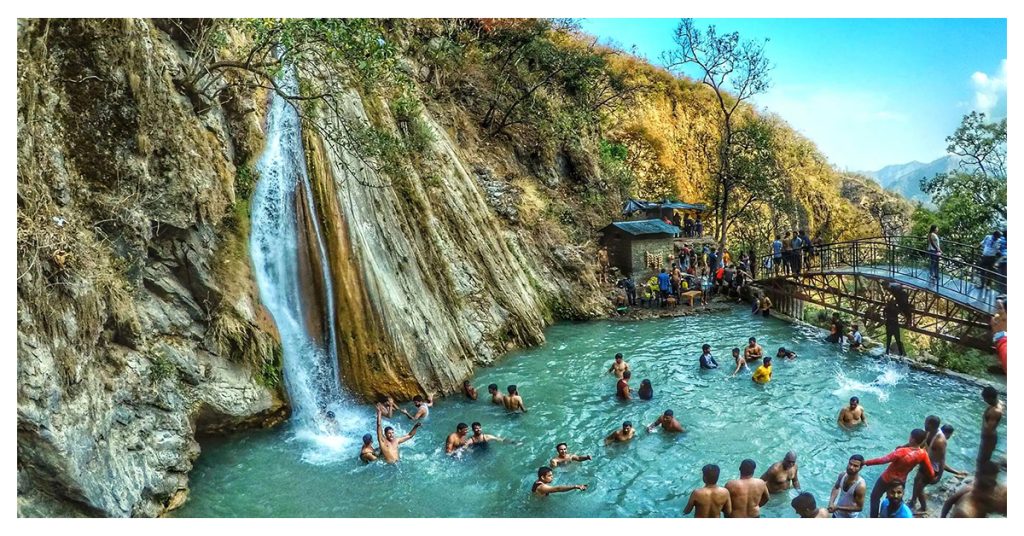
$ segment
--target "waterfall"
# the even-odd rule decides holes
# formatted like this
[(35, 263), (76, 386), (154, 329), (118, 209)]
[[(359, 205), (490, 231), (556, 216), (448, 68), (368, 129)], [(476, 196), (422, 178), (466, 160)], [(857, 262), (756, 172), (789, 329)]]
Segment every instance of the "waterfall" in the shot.
[[(333, 289), (325, 246), (314, 205), (302, 142), (300, 119), (294, 105), (274, 92), (268, 114), (266, 144), (257, 166), (259, 177), (251, 203), (250, 251), (262, 302), (271, 313), (280, 335), (283, 352), (284, 379), (293, 412), (293, 424), (299, 436), (316, 438), (318, 442), (336, 446), (340, 428), (356, 417), (347, 413), (339, 378)], [(303, 303), (303, 283), (299, 252), (308, 245), (302, 241), (296, 206), (301, 201), (307, 213), (312, 214), (312, 240), (319, 253), (320, 272), (325, 308), (315, 313), (324, 315), (323, 345), (310, 332), (306, 316), (313, 304)], [(285, 93), (297, 94), (299, 87), (294, 69), (286, 69), (278, 82)], [(331, 423), (325, 414), (329, 410), (335, 413), (335, 421)], [(297, 199), (297, 190), (300, 186), (305, 193), (302, 199)]]

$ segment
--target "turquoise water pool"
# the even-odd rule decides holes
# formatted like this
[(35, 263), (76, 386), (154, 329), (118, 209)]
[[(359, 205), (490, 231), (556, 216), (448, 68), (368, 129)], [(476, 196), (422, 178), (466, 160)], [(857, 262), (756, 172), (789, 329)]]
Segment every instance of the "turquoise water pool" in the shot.
[[(722, 483), (738, 475), (738, 464), (746, 457), (758, 462), (757, 475), (792, 449), (798, 454), (799, 482), (824, 505), (835, 479), (852, 453), (879, 457), (905, 441), (911, 428), (921, 427), (925, 416), (934, 413), (957, 428), (949, 446), (949, 465), (972, 472), (984, 404), (978, 386), (952, 378), (913, 370), (903, 365), (835, 348), (823, 342), (819, 330), (749, 315), (745, 309), (713, 314), (635, 322), (604, 321), (551, 326), (544, 346), (511, 353), (496, 366), (479, 370), (472, 383), (483, 393), (476, 403), (455, 395), (437, 401), (424, 428), (403, 446), (399, 465), (363, 464), (357, 460), (361, 434), (374, 431), (373, 407), (357, 405), (339, 413), (340, 435), (315, 437), (288, 426), (202, 441), (202, 453), (191, 475), (191, 498), (175, 515), (189, 517), (679, 517), (691, 490), (702, 485), (700, 468), (708, 462), (722, 466)], [(799, 352), (798, 360), (775, 362), (773, 382), (761, 387), (751, 382), (749, 371), (732, 378), (731, 347), (742, 345), (754, 335), (771, 355), (781, 345)], [(536, 498), (529, 493), (537, 469), (555, 455), (555, 444), (565, 440), (573, 453), (593, 455), (594, 460), (556, 469), (555, 484), (589, 484), (589, 490)], [(444, 440), (458, 422), (482, 422), (485, 432), (514, 440), (454, 459), (443, 454)], [(615, 378), (606, 372), (615, 352), (623, 352), (633, 371), (632, 387), (649, 377), (656, 391), (653, 401), (618, 402), (614, 395)], [(513, 416), (487, 401), (486, 386), (517, 384), (529, 413)], [(851, 396), (859, 396), (868, 414), (869, 426), (850, 432), (837, 428), (836, 414)], [(688, 432), (676, 436), (641, 429), (670, 407)], [(629, 419), (639, 430), (630, 444), (605, 447), (602, 438)], [(768, 517), (796, 517), (789, 505), (793, 490), (775, 495), (761, 513)], [(703, 343), (710, 343), (721, 370), (701, 371), (696, 361)], [(861, 473), (871, 485), (884, 467), (868, 467)], [(1005, 457), (1005, 418), (995, 458)], [(403, 415), (392, 424), (403, 434), (411, 427)]]

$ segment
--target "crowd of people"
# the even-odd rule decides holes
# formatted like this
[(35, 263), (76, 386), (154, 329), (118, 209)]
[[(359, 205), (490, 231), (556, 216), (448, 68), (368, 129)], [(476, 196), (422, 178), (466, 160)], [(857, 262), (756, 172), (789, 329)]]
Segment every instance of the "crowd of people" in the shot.
[(686, 301), (691, 305), (706, 305), (712, 296), (718, 295), (739, 299), (742, 288), (754, 280), (753, 262), (755, 258), (752, 252), (741, 252), (739, 259), (734, 259), (728, 249), (719, 252), (716, 246), (703, 245), (698, 249), (692, 244), (683, 244), (670, 260), (670, 266), (661, 268), (659, 273), (640, 283), (631, 276), (620, 278), (616, 285), (623, 292), (615, 297), (618, 306), (643, 307), (673, 307)]

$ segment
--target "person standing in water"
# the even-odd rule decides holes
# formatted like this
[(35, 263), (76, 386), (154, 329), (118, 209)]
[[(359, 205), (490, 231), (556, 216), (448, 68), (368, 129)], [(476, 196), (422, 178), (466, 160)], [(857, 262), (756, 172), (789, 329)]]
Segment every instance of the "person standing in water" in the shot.
[(763, 364), (755, 370), (752, 376), (752, 381), (753, 381), (759, 384), (765, 384), (772, 380), (772, 359), (770, 355), (763, 358)]
[(772, 305), (770, 298), (765, 294), (760, 301), (760, 310), (763, 317), (767, 318), (770, 316), (770, 312)]
[(567, 444), (563, 442), (556, 445), (556, 456), (550, 460), (550, 467), (554, 468), (561, 464), (564, 464), (574, 462), (588, 461), (593, 459), (590, 455), (582, 455), (584, 456), (569, 453)]
[(463, 447), (467, 444), (468, 438), (465, 437), (468, 433), (468, 425), (465, 423), (458, 423), (455, 432), (449, 434), (446, 440), (445, 449), (446, 454), (450, 454)]
[(528, 412), (523, 403), (523, 400), (519, 393), (516, 385), (509, 385), (507, 389), (508, 393), (508, 396), (504, 397), (503, 404), (506, 410), (513, 412), (520, 410), (524, 413)]
[(827, 508), (819, 508), (813, 495), (808, 492), (802, 492), (791, 501), (791, 506), (800, 518), (830, 518)]
[(629, 364), (624, 361), (624, 357), (622, 353), (616, 353), (613, 364), (609, 367), (608, 372), (615, 375), (618, 379), (622, 378), (624, 373), (629, 370)]
[(631, 389), (628, 382), (631, 377), (631, 371), (626, 370), (616, 384), (616, 396), (621, 400), (628, 401), (632, 399), (631, 393)]
[(834, 518), (859, 518), (863, 510), (866, 493), (866, 481), (860, 476), (860, 472), (863, 467), (865, 461), (862, 455), (856, 454), (850, 457), (846, 470), (838, 476), (837, 480), (832, 490), (828, 506), (828, 510)]
[(760, 518), (760, 507), (765, 505), (771, 499), (766, 483), (762, 480), (753, 476), (757, 463), (750, 459), (744, 459), (739, 466), (740, 478), (728, 481), (725, 485), (726, 490), (730, 492), (732, 511), (729, 517), (736, 518)]
[(432, 394), (428, 394), (426, 401), (419, 395), (415, 395), (413, 399), (413, 403), (416, 410), (415, 414), (411, 415), (408, 413), (403, 411), (409, 418), (415, 421), (420, 421), (426, 419), (429, 415), (429, 411), (433, 404), (433, 399)]
[(944, 472), (947, 448), (947, 439), (940, 429), (940, 420), (937, 416), (931, 415), (925, 419), (926, 441), (925, 449), (931, 461), (933, 471), (936, 476), (932, 479), (927, 479), (923, 474), (923, 470), (919, 468), (915, 475), (912, 494), (909, 503), (911, 510), (919, 501), (920, 505), (919, 512), (927, 512), (927, 497), (925, 489), (927, 485), (938, 483)]
[(647, 432), (653, 432), (656, 427), (660, 425), (664, 431), (668, 432), (679, 433), (685, 432), (685, 430), (680, 423), (674, 416), (674, 412), (670, 409), (668, 409), (651, 424), (647, 428)]
[(703, 344), (702, 349), (702, 353), (699, 359), (700, 369), (715, 369), (719, 366), (717, 362), (711, 354), (711, 346), (708, 344)]
[(748, 344), (744, 349), (744, 359), (748, 361), (753, 361), (762, 359), (764, 357), (763, 353), (763, 349), (757, 342), (755, 337), (749, 337)]
[(604, 441), (606, 445), (613, 443), (621, 443), (630, 441), (635, 436), (635, 432), (630, 421), (626, 421), (622, 424), (622, 428), (614, 431), (607, 436)]
[(866, 466), (889, 464), (885, 470), (878, 478), (872, 488), (870, 499), (870, 515), (873, 519), (879, 516), (879, 504), (889, 485), (894, 482), (905, 482), (909, 472), (919, 465), (925, 470), (929, 479), (934, 479), (935, 473), (928, 454), (919, 446), (925, 441), (927, 434), (924, 429), (914, 429), (911, 433), (906, 446), (900, 447), (884, 457), (870, 459), (865, 462)]
[(981, 432), (981, 439), (977, 461), (979, 465), (985, 462), (990, 461), (998, 440), (997, 430), (1003, 415), (1003, 405), (998, 396), (998, 392), (993, 386), (986, 386), (982, 391), (982, 397), (989, 407), (984, 411)]
[(537, 480), (533, 483), (531, 492), (535, 495), (545, 497), (553, 493), (565, 492), (569, 491), (578, 490), (582, 491), (588, 489), (586, 484), (554, 486), (550, 485), (554, 478), (553, 470), (549, 467), (539, 467)]
[(398, 462), (400, 458), (399, 450), (399, 446), (403, 443), (413, 438), (423, 422), (416, 421), (409, 434), (405, 435), (400, 438), (396, 438), (392, 427), (382, 428), (381, 418), (382, 416), (380, 408), (377, 409), (377, 435), (380, 453), (385, 462), (391, 464)]
[(374, 437), (368, 433), (362, 437), (363, 443), (360, 452), (359, 457), (364, 463), (369, 463), (377, 460), (377, 452), (372, 443)]
[(736, 376), (740, 370), (745, 370), (749, 371), (746, 361), (743, 357), (741, 357), (739, 348), (735, 348), (732, 350), (732, 354), (736, 367), (732, 375), (732, 376)]
[(862, 424), (866, 424), (866, 415), (862, 406), (859, 405), (859, 398), (855, 396), (850, 398), (849, 405), (841, 409), (837, 418), (837, 422), (840, 427), (849, 429)]
[(478, 396), (477, 390), (472, 386), (469, 380), (464, 380), (462, 390), (464, 395), (469, 399), (474, 401), (477, 400)]
[(652, 385), (650, 379), (643, 379), (639, 388), (637, 392), (638, 396), (641, 400), (651, 400), (654, 394)]
[(504, 406), (504, 396), (500, 392), (497, 384), (492, 383), (488, 387), (488, 391), (491, 396), (491, 402), (492, 404)]
[(683, 516), (687, 515), (696, 508), (694, 518), (721, 518), (723, 513), (728, 517), (732, 511), (731, 497), (729, 491), (717, 484), (720, 473), (719, 466), (709, 463), (702, 468), (702, 476), (705, 486), (692, 491), (686, 506), (683, 511)]
[(797, 457), (794, 452), (790, 451), (785, 454), (783, 461), (774, 463), (769, 468), (760, 478), (766, 483), (770, 493), (776, 493), (791, 488), (800, 489), (798, 476)]
[(504, 442), (507, 440), (501, 437), (483, 433), (481, 423), (477, 422), (472, 422), (471, 428), (473, 435), (466, 440), (466, 446), (470, 446), (482, 449), (487, 447), (488, 443), (492, 441), (499, 442)]

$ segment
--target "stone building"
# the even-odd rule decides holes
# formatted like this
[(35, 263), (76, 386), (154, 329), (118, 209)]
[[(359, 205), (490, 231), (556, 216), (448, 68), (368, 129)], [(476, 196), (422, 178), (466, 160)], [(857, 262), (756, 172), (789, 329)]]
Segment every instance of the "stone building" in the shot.
[(680, 228), (657, 219), (614, 222), (599, 230), (599, 243), (608, 248), (609, 265), (618, 268), (623, 275), (631, 275), (638, 281), (660, 271), (670, 257), (674, 255), (674, 239), (680, 235)]

